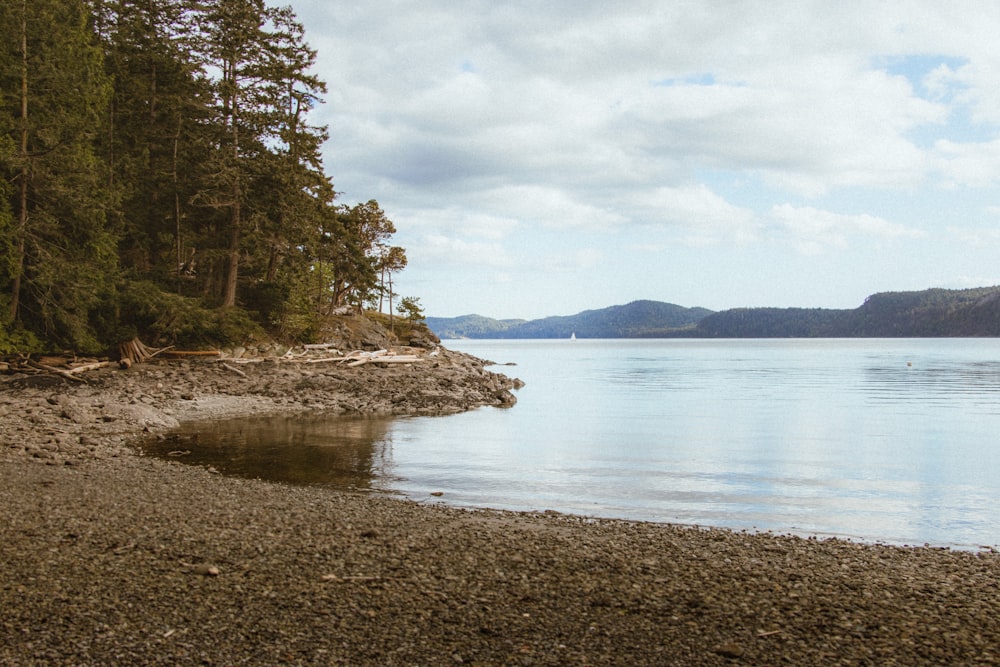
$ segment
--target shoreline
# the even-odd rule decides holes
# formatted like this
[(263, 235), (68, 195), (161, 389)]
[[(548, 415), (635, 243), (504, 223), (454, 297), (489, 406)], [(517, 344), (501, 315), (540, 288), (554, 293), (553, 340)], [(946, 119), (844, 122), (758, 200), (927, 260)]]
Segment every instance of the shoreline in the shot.
[(6, 378), (0, 389), (0, 608), (0, 665), (203, 664), (396, 665), (473, 664), (477, 665), (998, 664), (1000, 658), (1000, 554), (912, 547), (578, 516), (471, 508), (221, 476), (195, 466), (138, 455), (131, 448), (132, 439), (188, 419), (308, 410), (395, 409), (400, 414), (467, 409), (466, 403), (502, 405), (516, 381), (483, 370), (483, 362), (449, 352), (437, 370), (398, 367), (360, 370), (247, 369), (247, 379), (212, 363), (152, 366), (93, 378), (89, 385), (29, 386)]

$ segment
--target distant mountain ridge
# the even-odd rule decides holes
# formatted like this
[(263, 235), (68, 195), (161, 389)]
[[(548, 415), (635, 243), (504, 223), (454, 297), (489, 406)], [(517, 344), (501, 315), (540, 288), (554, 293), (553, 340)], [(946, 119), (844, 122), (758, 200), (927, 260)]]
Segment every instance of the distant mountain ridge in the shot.
[(656, 337), (692, 327), (712, 311), (702, 308), (687, 308), (672, 304), (647, 300), (642, 300), (597, 310), (590, 310), (569, 316), (555, 316), (532, 320), (497, 320), (477, 315), (469, 315), (453, 318), (426, 317), (426, 324), (440, 338), (567, 338), (574, 334), (582, 338), (619, 338)]
[(643, 300), (569, 316), (556, 316), (533, 320), (498, 320), (478, 315), (444, 318), (426, 317), (427, 326), (442, 339), (455, 338), (507, 339), (524, 338), (568, 338), (573, 334), (580, 338), (644, 338), (667, 337), (719, 338), (834, 337), (1000, 337), (1000, 286), (960, 290), (934, 289), (909, 292), (888, 292), (871, 295), (857, 309), (787, 308), (739, 308), (716, 312), (703, 308), (688, 308), (669, 303)]
[(496, 320), (478, 315), (469, 315), (453, 318), (426, 317), (427, 326), (441, 338), (568, 338), (573, 334), (582, 338), (628, 338), (664, 336), (682, 329), (690, 328), (713, 311), (702, 308), (687, 308), (672, 304), (647, 300), (642, 300), (597, 310), (589, 310), (570, 316), (554, 316), (533, 320)]

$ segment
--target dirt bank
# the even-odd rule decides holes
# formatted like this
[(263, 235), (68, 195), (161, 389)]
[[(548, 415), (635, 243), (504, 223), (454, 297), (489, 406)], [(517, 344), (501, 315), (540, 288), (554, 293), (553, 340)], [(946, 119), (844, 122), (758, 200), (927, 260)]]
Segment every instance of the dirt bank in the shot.
[(479, 405), (510, 405), (514, 380), (489, 373), (477, 359), (444, 351), (413, 365), (182, 362), (95, 371), (84, 385), (56, 376), (1, 376), (0, 390), (0, 664), (7, 665), (837, 665), (980, 665), (1000, 663), (1000, 555), (919, 548), (915, 549), (542, 514), (471, 511), (415, 502), (221, 477), (200, 468), (137, 456), (127, 444), (135, 436), (196, 418), (306, 409), (336, 412), (447, 412)]

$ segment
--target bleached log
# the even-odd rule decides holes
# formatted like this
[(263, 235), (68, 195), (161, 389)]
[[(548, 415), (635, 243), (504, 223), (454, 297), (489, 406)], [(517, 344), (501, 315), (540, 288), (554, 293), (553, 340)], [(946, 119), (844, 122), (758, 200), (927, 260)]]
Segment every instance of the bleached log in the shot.
[(422, 357), (415, 355), (391, 355), (372, 359), (370, 363), (411, 363), (423, 361)]
[(371, 351), (355, 350), (344, 356), (348, 359), (357, 358), (368, 358), (386, 355), (390, 352), (386, 349), (379, 349), (381, 350)]
[(86, 380), (77, 376), (66, 370), (39, 363), (32, 360), (27, 360), (27, 365), (38, 370), (59, 375), (73, 381), (78, 382), (86, 383)]
[(343, 363), (351, 360), (347, 358), (343, 357), (327, 357), (323, 358), (311, 358), (299, 360), (294, 360), (309, 364), (328, 363)]
[(110, 362), (106, 361), (101, 361), (78, 365), (80, 366), (71, 367), (67, 372), (72, 374), (85, 372), (105, 367), (110, 365)]
[(225, 368), (235, 373), (244, 378), (248, 377), (246, 373), (239, 369), (224, 362), (221, 362), (221, 365)]
[(370, 357), (358, 359), (347, 364), (348, 367), (356, 367), (371, 363), (381, 364), (388, 363), (412, 363), (421, 361), (421, 358), (415, 355), (382, 355), (377, 357)]
[(165, 353), (165, 356), (176, 357), (203, 356), (221, 356), (221, 351), (217, 350), (197, 350), (191, 351), (171, 350)]

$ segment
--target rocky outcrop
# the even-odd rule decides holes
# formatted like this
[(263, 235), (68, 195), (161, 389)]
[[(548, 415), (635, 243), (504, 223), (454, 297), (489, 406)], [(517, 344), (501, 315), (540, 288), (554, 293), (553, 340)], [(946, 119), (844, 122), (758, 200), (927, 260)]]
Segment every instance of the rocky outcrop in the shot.
[(116, 456), (128, 452), (127, 441), (140, 434), (167, 430), (185, 421), (254, 414), (309, 411), (332, 415), (380, 414), (384, 415), (449, 414), (484, 406), (509, 407), (517, 402), (513, 392), (522, 382), (488, 370), (486, 361), (440, 347), (430, 350), (406, 350), (418, 359), (411, 363), (369, 363), (355, 367), (333, 359), (311, 364), (305, 359), (273, 356), (251, 360), (240, 359), (152, 361), (124, 370), (107, 367), (84, 375), (85, 383), (71, 381), (59, 375), (0, 375), (0, 456), (23, 455), (52, 464), (72, 464), (83, 459)]

